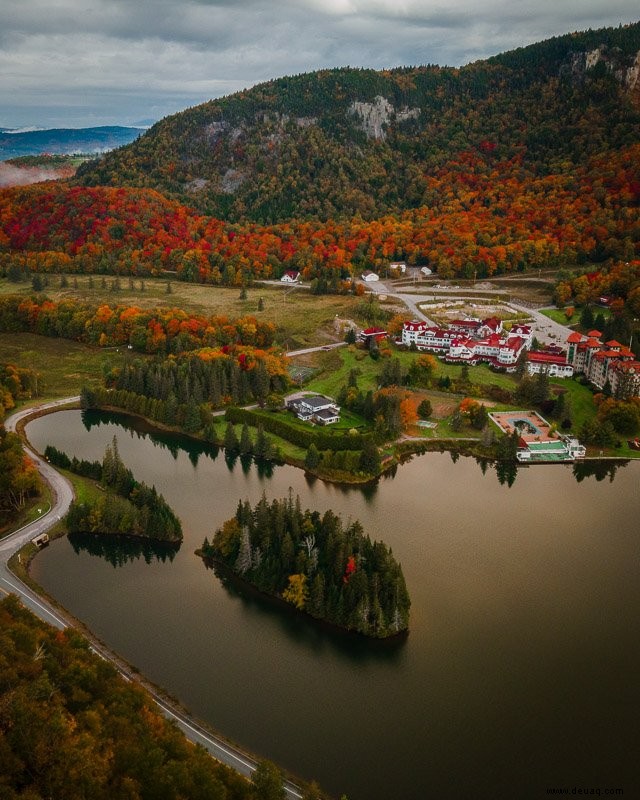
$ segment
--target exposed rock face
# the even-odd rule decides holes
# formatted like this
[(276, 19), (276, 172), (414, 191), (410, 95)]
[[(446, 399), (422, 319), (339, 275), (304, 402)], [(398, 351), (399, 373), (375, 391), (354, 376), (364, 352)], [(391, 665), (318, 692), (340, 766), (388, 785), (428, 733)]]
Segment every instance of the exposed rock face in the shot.
[(638, 100), (640, 100), (640, 50), (636, 55), (633, 64), (627, 68), (625, 78), (625, 84), (627, 89), (635, 95)]
[(587, 72), (602, 62), (606, 67), (633, 97), (636, 102), (640, 102), (640, 50), (631, 58), (622, 54), (619, 50), (601, 46), (590, 51), (573, 54), (569, 68), (573, 79), (583, 80)]
[(396, 111), (393, 106), (385, 97), (377, 96), (372, 104), (355, 100), (349, 108), (348, 113), (355, 116), (359, 121), (361, 128), (370, 139), (382, 140), (386, 138), (385, 126), (394, 120), (400, 122), (420, 116), (420, 108), (406, 108)]
[(209, 143), (213, 145), (224, 133), (228, 127), (227, 123), (223, 121), (217, 122), (218, 121), (209, 123), (205, 127), (205, 136)]
[(223, 192), (233, 194), (240, 186), (246, 177), (238, 170), (232, 169), (228, 169), (222, 177), (221, 186)]

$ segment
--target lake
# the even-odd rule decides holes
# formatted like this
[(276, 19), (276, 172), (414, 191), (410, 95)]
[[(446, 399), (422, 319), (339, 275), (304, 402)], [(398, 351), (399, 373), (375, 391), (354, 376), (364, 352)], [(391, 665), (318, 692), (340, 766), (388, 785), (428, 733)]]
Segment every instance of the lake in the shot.
[[(184, 543), (175, 555), (129, 544), (100, 547), (92, 540), (61, 539), (38, 555), (31, 570), (34, 578), (116, 652), (225, 736), (350, 800), (423, 800), (427, 798), (544, 798), (548, 788), (623, 788), (627, 797), (638, 791), (638, 710), (640, 706), (639, 463), (576, 477), (571, 466), (537, 466), (520, 469), (512, 485), (472, 459), (434, 453), (416, 457), (369, 489), (331, 486), (288, 466), (260, 467), (175, 436), (151, 434), (128, 418), (66, 410), (28, 423), (27, 436), (40, 452), (49, 443), (79, 458), (100, 459), (115, 434), (123, 460), (137, 478), (157, 487), (183, 521)], [(359, 519), (372, 538), (386, 541), (402, 565), (412, 601), (410, 634), (400, 642), (376, 642), (330, 630), (220, 579), (193, 552), (235, 510), (239, 500), (284, 497), (289, 491), (300, 495), (302, 506)]]

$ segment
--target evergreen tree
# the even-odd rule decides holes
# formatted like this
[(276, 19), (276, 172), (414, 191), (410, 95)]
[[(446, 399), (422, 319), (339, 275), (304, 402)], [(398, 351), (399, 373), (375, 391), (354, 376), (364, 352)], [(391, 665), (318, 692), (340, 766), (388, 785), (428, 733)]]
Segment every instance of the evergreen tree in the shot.
[(374, 442), (370, 439), (365, 441), (360, 457), (359, 462), (360, 470), (371, 475), (376, 475), (379, 473), (381, 464), (379, 452)]
[(241, 434), (239, 444), (239, 452), (244, 455), (252, 453), (253, 445), (249, 430), (248, 424), (244, 423), (241, 430)]
[(543, 403), (549, 398), (550, 388), (549, 378), (546, 370), (541, 370), (535, 377), (532, 398), (533, 402), (540, 406)]
[(263, 459), (268, 457), (270, 447), (270, 443), (265, 434), (263, 425), (260, 422), (257, 427), (256, 441), (254, 447), (254, 453), (257, 458)]
[(591, 305), (585, 305), (581, 313), (580, 319), (580, 323), (583, 328), (587, 331), (593, 329), (594, 323), (594, 317), (593, 310)]
[(320, 463), (321, 457), (316, 445), (312, 442), (307, 450), (304, 463), (306, 468), (310, 470), (316, 469)]
[(229, 422), (226, 427), (225, 431), (224, 440), (224, 444), (225, 450), (232, 453), (239, 451), (239, 441), (233, 425), (233, 424)]
[(427, 399), (423, 399), (419, 404), (417, 410), (418, 414), (421, 419), (428, 419), (432, 415), (433, 411), (431, 402)]
[(183, 427), (187, 433), (196, 433), (201, 427), (201, 419), (199, 406), (194, 398), (191, 398), (186, 405)]

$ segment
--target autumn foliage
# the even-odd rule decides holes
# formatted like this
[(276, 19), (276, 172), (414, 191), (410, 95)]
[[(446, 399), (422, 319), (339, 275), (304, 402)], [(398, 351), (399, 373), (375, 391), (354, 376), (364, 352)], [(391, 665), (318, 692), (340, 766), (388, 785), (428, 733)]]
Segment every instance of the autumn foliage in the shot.
[(178, 308), (141, 309), (137, 307), (104, 304), (99, 306), (73, 300), (57, 302), (38, 298), (26, 298), (10, 295), (0, 299), (0, 332), (23, 331), (49, 336), (57, 336), (100, 346), (129, 346), (136, 351), (150, 353), (178, 353), (194, 349), (239, 346), (269, 348), (273, 343), (276, 328), (272, 323), (259, 321), (252, 317), (232, 319), (225, 316), (191, 315)]
[(640, 145), (633, 145), (564, 172), (539, 175), (527, 168), (519, 155), (503, 161), (481, 150), (465, 151), (424, 178), (424, 193), (420, 206), (371, 220), (289, 221), (267, 226), (254, 223), (230, 224), (199, 214), (151, 189), (75, 187), (55, 183), (0, 191), (0, 264), (17, 263), (31, 271), (147, 275), (174, 274), (181, 280), (240, 286), (248, 279), (279, 278), (287, 268), (300, 270), (304, 280), (327, 276), (335, 289), (345, 286), (344, 279), (364, 268), (383, 269), (390, 261), (401, 258), (411, 264), (427, 264), (444, 277), (481, 278), (525, 269), (572, 264), (581, 259), (601, 262), (608, 258), (627, 261), (637, 257)]

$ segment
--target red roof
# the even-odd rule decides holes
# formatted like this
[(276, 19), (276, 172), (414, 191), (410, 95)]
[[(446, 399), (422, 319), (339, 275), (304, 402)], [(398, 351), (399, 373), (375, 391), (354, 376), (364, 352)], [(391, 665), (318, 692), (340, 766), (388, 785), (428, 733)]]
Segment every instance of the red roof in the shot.
[(587, 333), (588, 338), (593, 338), (598, 339), (602, 336), (602, 332), (596, 330), (592, 330)]
[(520, 337), (515, 336), (509, 338), (503, 346), (515, 351), (520, 350), (524, 343), (524, 340)]
[(567, 340), (568, 343), (572, 343), (572, 344), (581, 342), (583, 338), (583, 336), (581, 333), (574, 331), (569, 336)]
[(612, 340), (605, 343), (610, 349), (619, 349), (623, 347), (620, 343), (615, 340)]
[(406, 330), (413, 331), (424, 331), (427, 327), (427, 323), (415, 320), (408, 322), (404, 322), (403, 326)]
[(377, 327), (372, 327), (367, 329), (363, 330), (363, 334), (368, 336), (379, 335), (386, 335), (387, 331), (381, 328)]
[(475, 330), (481, 326), (481, 323), (476, 320), (454, 320), (449, 323), (451, 327), (454, 326), (462, 328), (473, 329)]
[(562, 365), (567, 365), (566, 357), (562, 354), (555, 354), (548, 352), (532, 351), (527, 355), (530, 362), (537, 363), (550, 363)]

